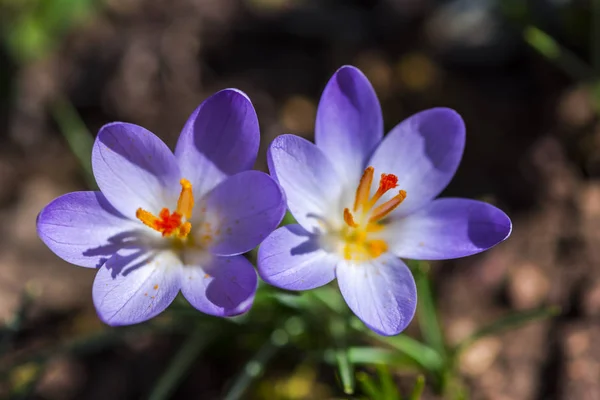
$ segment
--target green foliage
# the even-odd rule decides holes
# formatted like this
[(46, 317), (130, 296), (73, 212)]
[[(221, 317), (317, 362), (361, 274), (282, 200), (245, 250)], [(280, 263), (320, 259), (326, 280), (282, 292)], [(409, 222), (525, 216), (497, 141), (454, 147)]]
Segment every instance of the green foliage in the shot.
[(26, 62), (36, 58), (42, 57), (55, 48), (61, 38), (73, 25), (83, 21), (93, 10), (98, 0), (0, 0), (0, 25), (3, 29), (1, 33), (6, 46), (16, 61)]

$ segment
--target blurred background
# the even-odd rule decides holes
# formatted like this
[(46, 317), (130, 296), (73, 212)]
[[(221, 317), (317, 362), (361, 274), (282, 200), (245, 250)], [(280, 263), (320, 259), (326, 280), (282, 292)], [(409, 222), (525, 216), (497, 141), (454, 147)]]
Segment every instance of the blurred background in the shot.
[[(600, 7), (594, 0), (0, 0), (0, 345), (0, 397), (44, 399), (277, 399), (398, 398), (426, 380), (422, 399), (600, 399), (600, 279)], [(179, 299), (165, 315), (140, 326), (112, 329), (97, 320), (90, 296), (94, 271), (71, 266), (54, 256), (35, 235), (35, 216), (51, 199), (70, 191), (95, 188), (90, 175), (90, 145), (100, 126), (111, 121), (128, 121), (149, 128), (172, 147), (188, 115), (205, 97), (222, 88), (235, 87), (247, 92), (256, 107), (263, 135), (257, 168), (265, 169), (264, 151), (272, 139), (283, 132), (312, 138), (316, 108), (322, 89), (333, 72), (343, 64), (355, 64), (369, 77), (381, 101), (387, 130), (414, 112), (439, 105), (455, 108), (467, 124), (467, 147), (459, 172), (443, 195), (478, 198), (498, 205), (512, 217), (515, 229), (508, 241), (483, 254), (465, 259), (415, 266), (421, 304), (418, 317), (399, 339), (380, 339), (358, 326), (333, 288), (297, 297), (262, 287), (250, 315), (225, 321), (199, 315)]]

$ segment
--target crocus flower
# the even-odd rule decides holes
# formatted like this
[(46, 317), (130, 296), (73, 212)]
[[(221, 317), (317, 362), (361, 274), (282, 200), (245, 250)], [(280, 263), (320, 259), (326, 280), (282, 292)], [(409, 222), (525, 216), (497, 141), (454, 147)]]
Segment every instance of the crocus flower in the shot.
[(255, 162), (259, 143), (259, 128), (256, 114), (250, 100), (240, 91), (228, 89), (217, 93), (202, 103), (193, 113), (183, 128), (174, 153), (154, 134), (139, 126), (118, 122), (106, 125), (98, 133), (92, 152), (93, 172), (100, 190), (69, 193), (54, 200), (40, 212), (37, 223), (38, 235), (53, 252), (63, 259), (79, 266), (98, 269), (93, 286), (92, 297), (100, 319), (111, 325), (127, 325), (147, 320), (162, 312), (174, 299), (180, 290), (186, 299), (198, 310), (214, 316), (231, 316), (246, 312), (251, 307), (257, 286), (256, 272), (250, 262), (241, 254), (254, 248), (278, 226), (285, 212), (285, 202), (278, 184), (268, 174), (249, 170)]
[(421, 260), (451, 259), (479, 253), (506, 239), (511, 231), (511, 221), (501, 210), (483, 202), (459, 198), (434, 198), (447, 186), (459, 165), (465, 142), (465, 128), (462, 119), (455, 111), (445, 108), (435, 108), (418, 113), (400, 123), (384, 138), (382, 114), (376, 94), (365, 76), (357, 68), (346, 66), (337, 71), (326, 86), (318, 107), (315, 131), (315, 144), (294, 135), (282, 135), (275, 139), (268, 152), (269, 170), (285, 191), (289, 210), (299, 223), (278, 228), (262, 243), (258, 255), (258, 273), (267, 283), (289, 290), (307, 290), (327, 284), (336, 278), (342, 295), (350, 308), (369, 328), (382, 335), (394, 335), (404, 330), (414, 316), (417, 298), (415, 283), (410, 271), (401, 258)]

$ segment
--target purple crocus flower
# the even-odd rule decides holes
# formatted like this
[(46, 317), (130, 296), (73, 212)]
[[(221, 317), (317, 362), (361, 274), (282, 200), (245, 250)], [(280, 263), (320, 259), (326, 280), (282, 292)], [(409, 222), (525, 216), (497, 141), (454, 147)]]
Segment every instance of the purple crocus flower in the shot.
[(256, 272), (250, 262), (241, 255), (255, 247), (278, 226), (285, 212), (284, 195), (275, 181), (265, 173), (249, 170), (255, 162), (259, 143), (259, 128), (256, 114), (248, 97), (238, 90), (228, 89), (217, 93), (202, 103), (193, 113), (183, 128), (174, 155), (156, 135), (139, 126), (119, 122), (106, 125), (98, 133), (92, 152), (93, 171), (100, 191), (74, 192), (58, 197), (42, 210), (37, 221), (38, 235), (53, 252), (63, 259), (79, 266), (98, 269), (93, 286), (93, 301), (101, 319), (109, 325), (126, 325), (145, 321), (162, 312), (174, 299), (180, 290), (188, 301), (201, 312), (217, 316), (231, 316), (246, 312), (251, 307), (257, 286)]
[(483, 202), (459, 198), (434, 199), (449, 183), (460, 162), (465, 142), (465, 128), (462, 119), (455, 111), (445, 108), (435, 108), (421, 112), (400, 123), (384, 139), (382, 113), (376, 94), (365, 76), (356, 67), (344, 66), (337, 71), (326, 86), (318, 107), (315, 132), (315, 144), (294, 135), (280, 135), (270, 146), (268, 157), (270, 171), (284, 189), (289, 209), (299, 224), (278, 228), (261, 245), (258, 255), (258, 273), (268, 283), (289, 290), (309, 290), (326, 284), (336, 278), (342, 294), (350, 308), (369, 328), (382, 335), (394, 335), (404, 330), (414, 316), (417, 298), (415, 283), (410, 271), (401, 258), (424, 260), (451, 259), (475, 254), (490, 248), (507, 238), (511, 231), (511, 221), (503, 211)]

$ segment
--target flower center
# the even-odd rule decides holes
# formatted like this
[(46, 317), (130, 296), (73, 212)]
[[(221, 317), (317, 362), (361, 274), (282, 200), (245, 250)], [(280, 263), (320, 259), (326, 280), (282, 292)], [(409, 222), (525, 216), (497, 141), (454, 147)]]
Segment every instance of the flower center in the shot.
[(190, 222), (194, 205), (194, 200), (191, 183), (186, 179), (181, 179), (180, 182), (182, 189), (177, 204), (176, 210), (171, 213), (168, 208), (162, 208), (158, 217), (147, 211), (139, 207), (136, 212), (136, 217), (147, 226), (161, 233), (163, 237), (171, 237), (183, 239), (187, 237), (191, 230), (192, 226)]
[(365, 169), (358, 186), (352, 211), (348, 208), (344, 209), (343, 216), (345, 223), (341, 230), (341, 236), (344, 243), (343, 248), (343, 255), (346, 260), (364, 261), (378, 257), (388, 250), (388, 245), (384, 240), (372, 237), (374, 232), (380, 231), (383, 227), (380, 222), (402, 203), (407, 195), (406, 191), (400, 190), (396, 196), (381, 204), (377, 205), (382, 196), (390, 190), (398, 187), (398, 178), (393, 174), (381, 174), (378, 190), (371, 198), (370, 193), (374, 175), (374, 168), (370, 166)]

